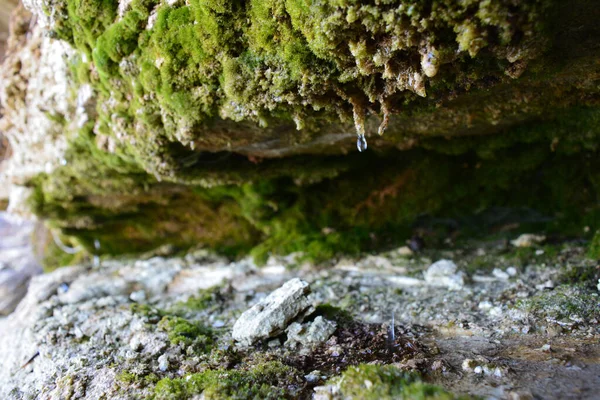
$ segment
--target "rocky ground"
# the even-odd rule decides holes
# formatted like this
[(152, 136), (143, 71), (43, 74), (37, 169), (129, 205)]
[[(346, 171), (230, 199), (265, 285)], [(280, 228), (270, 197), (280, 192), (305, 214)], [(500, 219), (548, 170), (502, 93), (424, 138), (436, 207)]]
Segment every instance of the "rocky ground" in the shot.
[(598, 263), (588, 258), (579, 242), (543, 242), (544, 237), (522, 236), (518, 241), (492, 240), (465, 242), (436, 249), (404, 247), (379, 254), (315, 265), (301, 262), (299, 255), (271, 259), (260, 269), (249, 259), (232, 262), (202, 250), (177, 257), (151, 257), (143, 260), (109, 259), (61, 269), (33, 278), (28, 294), (14, 313), (0, 322), (0, 349), (4, 365), (0, 370), (0, 398), (105, 399), (153, 398), (158, 399), (201, 398), (394, 398), (480, 396), (487, 398), (554, 398), (593, 399), (600, 388), (600, 307)]

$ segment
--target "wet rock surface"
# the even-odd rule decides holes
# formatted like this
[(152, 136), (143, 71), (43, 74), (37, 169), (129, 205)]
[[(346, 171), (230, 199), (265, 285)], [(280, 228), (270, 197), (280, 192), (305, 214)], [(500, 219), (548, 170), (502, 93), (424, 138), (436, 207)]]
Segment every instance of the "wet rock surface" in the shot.
[[(397, 250), (356, 259), (343, 259), (326, 267), (294, 263), (294, 258), (272, 258), (262, 270), (249, 259), (232, 262), (201, 250), (180, 258), (152, 258), (145, 260), (102, 260), (100, 264), (64, 268), (34, 278), (28, 294), (13, 314), (0, 321), (0, 345), (5, 367), (0, 370), (0, 397), (8, 399), (28, 397), (61, 398), (70, 396), (123, 398), (155, 396), (159, 398), (184, 398), (203, 393), (210, 398), (224, 397), (238, 383), (228, 380), (237, 377), (252, 388), (245, 396), (266, 382), (281, 395), (303, 398), (363, 393), (336, 380), (347, 370), (348, 377), (361, 371), (374, 386), (361, 386), (363, 391), (388, 386), (385, 376), (396, 376), (409, 387), (416, 374), (455, 393), (500, 398), (515, 396), (541, 398), (593, 398), (600, 388), (597, 377), (600, 372), (600, 310), (595, 261), (585, 256), (585, 249), (571, 243), (545, 247), (542, 255), (533, 248), (525, 255), (514, 247), (498, 248), (495, 242), (475, 242), (441, 250), (427, 249), (410, 257)], [(247, 311), (260, 304), (285, 304), (274, 299), (294, 299), (299, 304), (286, 323), (253, 338), (253, 347), (237, 347), (233, 336), (237, 323)], [(463, 273), (464, 285), (454, 290), (423, 279), (435, 259), (453, 261), (453, 273)], [(312, 304), (303, 320), (291, 320)], [(553, 288), (537, 288), (549, 279), (556, 283)], [(365, 364), (391, 369), (373, 369)], [(310, 303), (306, 299), (310, 282)]]

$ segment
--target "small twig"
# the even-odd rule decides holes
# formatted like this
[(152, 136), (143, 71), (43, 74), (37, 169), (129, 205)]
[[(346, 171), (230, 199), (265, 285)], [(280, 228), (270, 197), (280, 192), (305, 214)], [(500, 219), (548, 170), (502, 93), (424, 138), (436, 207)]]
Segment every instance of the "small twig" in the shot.
[(26, 367), (33, 362), (35, 358), (36, 358), (41, 354), (39, 353), (41, 352), (37, 351), (36, 352), (26, 363), (21, 366), (21, 370), (22, 369)]

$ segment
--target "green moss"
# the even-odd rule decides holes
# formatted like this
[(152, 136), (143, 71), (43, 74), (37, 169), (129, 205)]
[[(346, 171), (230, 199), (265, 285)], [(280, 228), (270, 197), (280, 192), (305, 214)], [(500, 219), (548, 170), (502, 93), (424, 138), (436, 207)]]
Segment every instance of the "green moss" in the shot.
[(187, 300), (185, 302), (181, 302), (176, 305), (175, 309), (187, 312), (192, 311), (201, 311), (205, 310), (218, 303), (221, 296), (220, 294), (221, 286), (218, 285), (213, 287), (199, 290), (197, 294), (191, 297)]
[[(190, 0), (169, 5), (152, 0), (134, 0), (119, 17), (116, 1), (63, 0), (53, 3), (58, 36), (74, 43), (81, 53), (71, 66), (75, 81), (92, 85), (97, 102), (96, 113), (84, 127), (75, 133), (64, 117), (62, 122), (71, 144), (63, 167), (32, 180), (34, 210), (67, 234), (75, 236), (90, 251), (98, 239), (105, 254), (137, 253), (167, 243), (180, 250), (200, 243), (232, 256), (250, 253), (263, 262), (272, 254), (302, 252), (307, 259), (320, 260), (393, 245), (408, 237), (416, 215), (452, 216), (496, 206), (537, 208), (552, 221), (540, 225), (545, 231), (580, 231), (582, 221), (598, 227), (598, 150), (600, 113), (593, 106), (594, 89), (581, 89), (578, 83), (547, 85), (549, 73), (558, 73), (563, 82), (586, 80), (583, 71), (562, 71), (539, 55), (553, 38), (548, 26), (558, 1), (540, 0), (516, 4), (512, 1), (367, 3), (354, 1), (256, 0), (237, 2)], [(340, 156), (353, 142), (327, 144), (326, 134), (353, 132), (353, 117), (364, 119), (370, 132), (386, 112), (393, 114), (386, 136), (372, 139), (381, 152)], [(539, 59), (530, 75), (516, 81), (507, 75), (512, 67)], [(298, 155), (262, 161), (264, 143), (277, 143), (275, 156)], [(400, 153), (391, 149), (395, 146), (407, 147), (407, 140), (420, 148)], [(465, 137), (462, 133), (496, 133)], [(457, 132), (461, 138), (440, 138)]]
[(164, 331), (168, 334), (169, 340), (172, 345), (182, 345), (185, 347), (190, 347), (199, 352), (206, 353), (210, 352), (214, 341), (212, 335), (212, 331), (198, 323), (192, 322), (183, 318), (172, 316), (164, 316), (158, 324), (158, 328)]
[[(255, 0), (248, 3), (194, 1), (170, 6), (149, 0), (132, 2), (121, 17), (116, 15), (117, 2), (110, 0), (99, 2), (65, 0), (57, 5), (56, 29), (60, 36), (75, 43), (93, 64), (93, 69), (82, 63), (76, 75), (79, 82), (90, 83), (98, 93), (98, 123), (96, 129), (108, 135), (121, 130), (119, 149), (145, 170), (164, 179), (171, 179), (179, 173), (174, 159), (179, 155), (168, 142), (208, 148), (230, 142), (230, 132), (222, 132), (218, 118), (252, 122), (245, 125), (231, 125), (237, 131), (251, 129), (254, 141), (279, 136), (283, 130), (291, 140), (298, 140), (293, 128), (303, 129), (305, 139), (315, 138), (317, 132), (331, 124), (351, 122), (355, 110), (361, 116), (366, 108), (383, 112), (386, 104), (405, 109), (403, 102), (419, 103), (418, 96), (426, 89), (413, 87), (410, 82), (421, 68), (419, 60), (425, 48), (436, 57), (429, 61), (437, 66), (448, 65), (448, 76), (431, 78), (431, 91), (461, 90), (472, 86), (474, 81), (491, 78), (505, 79), (502, 61), (509, 50), (518, 60), (536, 57), (546, 41), (546, 33), (541, 24), (553, 2), (540, 0), (516, 6), (507, 1), (491, 4), (484, 2), (476, 6), (448, 1), (436, 2), (429, 6), (409, 2), (398, 5), (331, 1), (318, 4), (301, 0)], [(478, 65), (484, 65), (485, 73), (476, 75), (472, 70), (469, 82), (451, 72), (460, 68), (479, 69), (469, 59), (454, 56), (458, 47), (472, 54), (474, 46), (491, 50), (480, 57)], [(255, 123), (262, 127), (275, 122), (272, 130), (257, 129)], [(152, 13), (155, 18), (151, 28), (147, 25)]]
[(588, 256), (591, 258), (596, 259), (600, 259), (600, 231), (599, 231), (597, 232), (596, 232), (591, 241), (588, 248)]
[(275, 399), (292, 397), (299, 392), (303, 385), (303, 381), (300, 372), (291, 367), (282, 364), (276, 361), (271, 361), (257, 365), (246, 370), (210, 370), (176, 379), (165, 378), (158, 382), (155, 389), (153, 398), (157, 400), (173, 400), (186, 399), (202, 393), (203, 397), (207, 399)]
[(140, 385), (144, 387), (155, 384), (160, 380), (156, 374), (152, 373), (145, 375), (139, 375), (135, 373), (130, 371), (124, 370), (116, 376), (116, 380), (122, 383), (129, 385), (136, 384)]
[(341, 394), (344, 398), (359, 399), (462, 399), (468, 399), (468, 396), (459, 396), (446, 391), (442, 388), (422, 382), (418, 374), (403, 371), (396, 367), (388, 365), (361, 364), (361, 365), (349, 367), (341, 376), (333, 379), (329, 383), (339, 385)]
[(165, 312), (147, 304), (133, 303), (129, 306), (132, 313), (141, 315), (150, 320), (154, 320), (157, 322), (161, 320), (165, 316)]

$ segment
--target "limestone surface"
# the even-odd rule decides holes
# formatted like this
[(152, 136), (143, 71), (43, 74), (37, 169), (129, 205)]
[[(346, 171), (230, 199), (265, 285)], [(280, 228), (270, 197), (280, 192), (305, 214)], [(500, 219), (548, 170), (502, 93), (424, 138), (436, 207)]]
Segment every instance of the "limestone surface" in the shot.
[[(566, 398), (576, 392), (579, 398), (593, 399), (598, 392), (600, 320), (597, 261), (586, 256), (586, 249), (570, 241), (545, 247), (544, 255), (494, 240), (427, 249), (407, 257), (399, 249), (324, 265), (297, 264), (294, 257), (273, 257), (264, 269), (257, 268), (250, 258), (232, 262), (203, 250), (180, 257), (154, 257), (146, 259), (104, 259), (34, 277), (26, 297), (12, 314), (0, 320), (0, 352), (3, 362), (0, 371), (0, 399), (43, 398), (183, 398), (244, 398), (289, 396), (304, 399), (341, 389), (336, 398), (379, 396), (382, 390), (402, 390), (398, 382), (441, 385), (454, 396)], [(288, 323), (288, 336), (299, 336), (293, 347), (271, 339), (266, 346), (239, 347), (232, 336), (240, 316), (284, 287), (293, 288), (298, 304), (305, 299), (309, 281), (311, 302), (318, 305), (300, 324)], [(441, 254), (455, 262), (455, 273), (466, 274), (461, 291), (433, 285), (415, 285), (408, 277), (421, 276)], [(554, 288), (539, 287), (551, 279)], [(304, 342), (310, 332), (317, 341)], [(505, 270), (508, 278), (497, 273)]]

